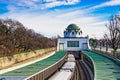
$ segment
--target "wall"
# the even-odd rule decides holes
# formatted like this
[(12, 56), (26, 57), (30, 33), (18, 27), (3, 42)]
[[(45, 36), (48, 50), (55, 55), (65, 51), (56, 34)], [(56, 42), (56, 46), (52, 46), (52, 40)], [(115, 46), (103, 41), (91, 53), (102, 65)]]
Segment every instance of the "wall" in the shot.
[(64, 56), (64, 57), (52, 65), (47, 68), (46, 68), (43, 70), (30, 76), (24, 80), (48, 80), (48, 78), (60, 68), (64, 63), (66, 61), (67, 55)]
[(83, 55), (83, 59), (84, 63), (82, 64), (84, 64), (84, 68), (87, 74), (88, 74), (87, 77), (89, 77), (89, 80), (94, 80), (95, 78), (95, 67), (93, 62), (91, 58), (84, 54)]
[[(59, 43), (64, 43), (64, 50), (72, 51), (76, 51), (83, 50), (83, 43), (87, 43), (88, 50), (89, 48), (90, 50), (89, 43), (88, 39), (89, 41), (88, 37), (82, 37), (78, 38), (62, 38), (58, 39), (57, 48), (58, 52), (59, 50)], [(67, 47), (67, 41), (79, 41), (79, 47)]]
[(53, 51), (55, 51), (55, 48), (50, 48), (46, 49), (42, 49), (29, 52), (22, 53), (10, 56), (0, 58), (0, 69), (11, 65), (25, 60), (30, 58), (34, 57), (45, 54), (46, 53)]

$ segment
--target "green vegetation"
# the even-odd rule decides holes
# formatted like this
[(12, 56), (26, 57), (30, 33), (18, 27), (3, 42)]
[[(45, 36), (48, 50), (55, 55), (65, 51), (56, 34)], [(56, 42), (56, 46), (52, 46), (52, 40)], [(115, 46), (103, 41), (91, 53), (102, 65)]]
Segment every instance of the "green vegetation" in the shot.
[(38, 72), (46, 68), (55, 63), (65, 56), (66, 52), (67, 51), (60, 51), (58, 52), (57, 52), (53, 55), (43, 60), (37, 62), (33, 64), (26, 66), (22, 68), (17, 69), (7, 73), (0, 75), (1, 76), (29, 76)]
[(96, 48), (97, 46), (97, 40), (92, 38), (90, 38), (89, 41), (90, 45), (92, 48)]

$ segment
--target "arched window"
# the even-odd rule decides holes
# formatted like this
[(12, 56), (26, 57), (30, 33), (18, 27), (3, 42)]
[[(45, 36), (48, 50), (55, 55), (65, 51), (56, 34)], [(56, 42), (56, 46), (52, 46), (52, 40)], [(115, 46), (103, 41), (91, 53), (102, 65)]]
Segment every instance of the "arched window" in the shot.
[(74, 35), (74, 32), (72, 32), (72, 35)]
[(67, 31), (66, 34), (67, 36)]

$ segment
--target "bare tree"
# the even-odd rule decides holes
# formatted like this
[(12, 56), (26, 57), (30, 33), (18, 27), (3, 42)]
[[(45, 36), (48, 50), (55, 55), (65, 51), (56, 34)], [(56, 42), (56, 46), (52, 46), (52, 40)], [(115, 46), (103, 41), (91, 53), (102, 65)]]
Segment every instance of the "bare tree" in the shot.
[(37, 50), (35, 49), (45, 48), (56, 47), (56, 38), (53, 38), (55, 39), (45, 37), (42, 35), (33, 31), (32, 29), (27, 29), (26, 26), (25, 28), (23, 24), (18, 21), (10, 19), (0, 19), (0, 56), (4, 56), (13, 55), (15, 53), (24, 51)]
[(113, 50), (113, 54), (115, 57), (115, 53), (119, 47), (120, 41), (120, 16), (118, 15), (114, 15), (116, 16), (112, 16), (112, 17), (109, 21), (109, 22), (106, 26), (108, 30), (108, 33), (105, 33), (104, 38), (106, 39), (107, 43), (109, 43), (111, 47)]

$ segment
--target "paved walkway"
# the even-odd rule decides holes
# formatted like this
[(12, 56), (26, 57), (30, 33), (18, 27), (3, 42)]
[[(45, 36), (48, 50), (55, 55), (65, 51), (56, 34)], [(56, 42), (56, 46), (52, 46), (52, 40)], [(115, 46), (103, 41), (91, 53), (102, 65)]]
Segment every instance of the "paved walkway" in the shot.
[(95, 80), (120, 80), (120, 66), (108, 58), (107, 58), (103, 56), (101, 55), (103, 54), (97, 54), (91, 51), (83, 51), (83, 53), (90, 57), (92, 60), (94, 64), (95, 70)]
[[(106, 52), (106, 47), (102, 47), (101, 50), (101, 51), (105, 51)], [(108, 48), (108, 51), (107, 52), (110, 52), (114, 50), (112, 48)], [(100, 47), (98, 47), (94, 49), (100, 50)], [(119, 51), (120, 51), (120, 49), (116, 50)]]

